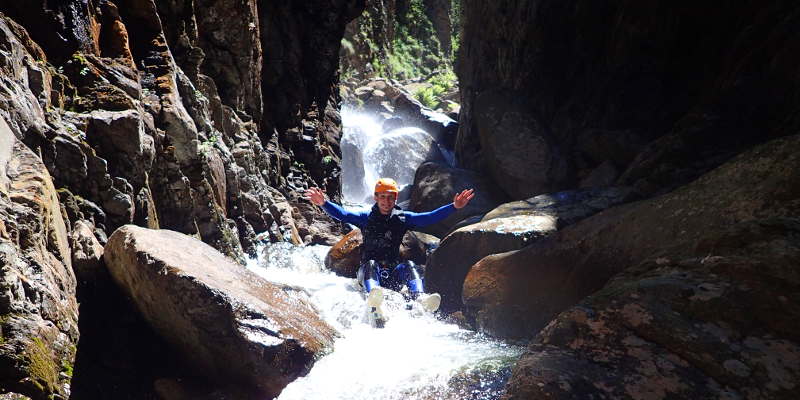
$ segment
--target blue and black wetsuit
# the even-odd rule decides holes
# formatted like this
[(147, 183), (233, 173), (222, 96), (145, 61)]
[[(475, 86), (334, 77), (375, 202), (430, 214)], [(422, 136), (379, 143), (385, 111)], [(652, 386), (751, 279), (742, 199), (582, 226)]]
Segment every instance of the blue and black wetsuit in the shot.
[(410, 261), (400, 262), (399, 250), (404, 234), (411, 229), (436, 223), (451, 215), (456, 209), (452, 203), (429, 212), (419, 213), (404, 211), (396, 206), (390, 215), (383, 215), (376, 204), (368, 211), (349, 211), (334, 203), (327, 201), (322, 207), (324, 211), (337, 220), (355, 225), (361, 229), (363, 238), (363, 244), (359, 279), (367, 291), (378, 285), (395, 290), (399, 290), (405, 282), (413, 296), (424, 291), (422, 280), (418, 268)]

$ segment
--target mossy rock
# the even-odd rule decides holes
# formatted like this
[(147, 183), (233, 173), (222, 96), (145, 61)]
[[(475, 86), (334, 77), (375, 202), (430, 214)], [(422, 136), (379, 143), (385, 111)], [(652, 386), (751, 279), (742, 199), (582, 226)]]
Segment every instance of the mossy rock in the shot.
[(56, 391), (58, 386), (59, 368), (55, 361), (52, 353), (40, 338), (35, 338), (27, 345), (23, 354), (23, 358), (27, 365), (26, 368), (32, 383), (36, 388), (45, 393), (52, 393)]

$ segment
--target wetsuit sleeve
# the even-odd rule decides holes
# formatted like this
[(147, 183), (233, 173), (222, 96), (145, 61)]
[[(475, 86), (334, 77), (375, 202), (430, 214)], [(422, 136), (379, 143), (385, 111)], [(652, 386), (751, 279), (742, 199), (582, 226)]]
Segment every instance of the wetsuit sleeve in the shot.
[(451, 203), (429, 212), (420, 213), (408, 212), (406, 214), (406, 221), (409, 226), (421, 227), (436, 223), (446, 218), (455, 212), (457, 208)]
[(353, 212), (346, 210), (339, 205), (326, 200), (326, 202), (322, 205), (322, 209), (333, 218), (343, 222), (352, 224), (360, 227), (365, 225), (367, 221), (368, 213), (362, 212)]

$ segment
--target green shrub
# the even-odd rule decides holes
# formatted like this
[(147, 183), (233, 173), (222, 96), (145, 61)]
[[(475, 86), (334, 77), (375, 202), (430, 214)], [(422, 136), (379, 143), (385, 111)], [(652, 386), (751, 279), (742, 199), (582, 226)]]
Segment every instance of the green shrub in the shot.
[(433, 109), (441, 108), (441, 96), (448, 92), (452, 88), (454, 87), (458, 79), (452, 70), (448, 69), (431, 77), (426, 81), (430, 86), (424, 87), (418, 90), (414, 93), (414, 97), (424, 105)]
[(434, 109), (438, 107), (439, 101), (437, 97), (434, 93), (431, 87), (424, 87), (415, 92), (414, 96), (418, 101), (427, 107)]

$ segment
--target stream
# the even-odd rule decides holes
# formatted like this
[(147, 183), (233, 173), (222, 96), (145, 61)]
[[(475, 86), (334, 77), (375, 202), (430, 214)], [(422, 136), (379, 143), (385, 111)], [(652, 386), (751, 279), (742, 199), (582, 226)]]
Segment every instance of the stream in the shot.
[[(407, 310), (405, 301), (399, 294), (389, 291), (384, 305), (389, 318), (383, 329), (374, 328), (366, 309), (365, 296), (355, 280), (338, 276), (326, 270), (324, 262), (329, 246), (295, 246), (288, 243), (272, 243), (263, 248), (258, 259), (250, 260), (248, 268), (272, 282), (302, 288), (325, 321), (342, 334), (335, 342), (333, 351), (319, 359), (307, 376), (299, 378), (285, 388), (278, 400), (346, 399), (463, 399), (486, 400), (499, 398), (514, 363), (524, 348), (501, 342), (444, 321), (442, 316), (424, 313), (417, 308)], [(369, 187), (377, 176), (395, 176), (402, 188), (413, 183), (413, 172), (422, 161), (439, 156), (435, 141), (423, 131), (415, 128), (403, 128), (388, 132), (380, 132), (380, 126), (367, 116), (343, 113), (343, 165), (357, 165), (361, 171), (343, 170), (345, 203), (350, 207), (369, 207)]]

